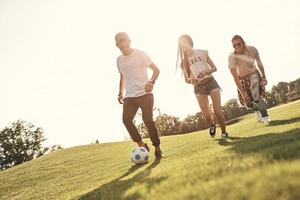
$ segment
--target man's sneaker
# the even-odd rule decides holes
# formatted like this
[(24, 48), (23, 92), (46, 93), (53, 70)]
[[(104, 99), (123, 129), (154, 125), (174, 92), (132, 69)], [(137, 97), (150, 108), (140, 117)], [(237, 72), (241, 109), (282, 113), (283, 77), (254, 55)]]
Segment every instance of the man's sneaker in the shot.
[(216, 125), (214, 124), (210, 126), (209, 133), (212, 138), (214, 138), (216, 133)]
[(144, 149), (145, 147), (147, 151), (150, 152), (150, 149), (148, 145), (146, 144), (148, 143), (144, 143)]
[(154, 152), (155, 156), (156, 161), (157, 160), (160, 160), (163, 156), (163, 154), (161, 150), (155, 150), (155, 154)]
[(222, 132), (221, 137), (223, 139), (227, 139), (228, 137), (228, 133), (226, 132)]
[(271, 122), (270, 118), (268, 117), (270, 116), (265, 116), (267, 117), (263, 117), (262, 120), (265, 125), (269, 125), (269, 122)]
[(256, 118), (257, 122), (263, 122), (262, 119), (262, 117), (260, 111), (255, 111), (256, 115)]

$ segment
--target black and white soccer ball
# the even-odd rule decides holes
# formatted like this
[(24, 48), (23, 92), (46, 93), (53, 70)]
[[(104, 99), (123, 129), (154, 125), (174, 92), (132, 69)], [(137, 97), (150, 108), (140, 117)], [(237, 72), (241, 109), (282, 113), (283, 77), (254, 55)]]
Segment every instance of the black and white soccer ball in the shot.
[(146, 148), (142, 147), (138, 147), (134, 149), (131, 153), (131, 159), (134, 164), (143, 164), (148, 162), (149, 158), (149, 153)]

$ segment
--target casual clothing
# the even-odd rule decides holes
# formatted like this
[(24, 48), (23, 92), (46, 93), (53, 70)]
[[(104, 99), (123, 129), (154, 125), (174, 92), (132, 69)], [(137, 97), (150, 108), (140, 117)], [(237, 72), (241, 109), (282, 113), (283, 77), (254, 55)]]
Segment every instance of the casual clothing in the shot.
[(153, 105), (154, 101), (153, 94), (148, 94), (138, 97), (129, 97), (124, 99), (123, 110), (123, 122), (125, 125), (133, 140), (133, 141), (137, 142), (141, 141), (141, 137), (138, 131), (133, 122), (134, 117), (138, 110), (138, 108), (141, 108), (142, 112), (142, 118), (149, 132), (149, 135), (152, 142), (153, 146), (158, 147), (160, 144), (160, 138), (159, 140), (157, 129), (153, 120)]
[[(197, 78), (199, 74), (205, 70), (209, 69), (209, 67), (207, 63), (208, 51), (204, 50), (201, 50), (197, 49), (195, 50), (194, 51), (192, 57), (188, 57), (188, 60), (191, 72), (195, 79), (196, 78)], [(200, 79), (199, 79), (200, 81), (209, 78), (213, 76), (211, 74), (207, 74), (209, 75), (206, 75)]]
[(247, 94), (250, 98), (251, 102), (250, 106), (248, 103), (248, 106), (242, 97), (242, 96), (239, 90), (238, 91), (238, 97), (241, 104), (247, 107), (251, 107), (254, 111), (259, 111), (262, 117), (264, 117), (268, 116), (265, 103), (263, 99), (266, 95), (265, 87), (263, 85), (261, 81), (261, 77), (258, 71), (255, 71), (254, 73), (241, 77), (239, 77), (243, 89)]
[(229, 69), (237, 68), (237, 74), (242, 86), (242, 88), (247, 94), (250, 98), (251, 102), (247, 104), (244, 100), (239, 90), (238, 90), (238, 97), (241, 104), (247, 107), (251, 107), (252, 109), (261, 113), (262, 117), (268, 116), (265, 103), (263, 98), (265, 98), (266, 94), (265, 88), (262, 82), (261, 76), (256, 67), (255, 62), (256, 59), (259, 59), (259, 54), (256, 48), (251, 46), (247, 46), (244, 54), (235, 54), (235, 52), (231, 53), (228, 60), (229, 64), (228, 65)]
[(117, 59), (117, 64), (119, 72), (120, 73), (122, 74), (125, 80), (125, 88), (126, 92), (125, 97), (136, 97), (141, 96), (146, 94), (145, 89), (145, 85), (148, 81), (147, 69), (152, 63), (151, 59), (149, 57), (145, 52), (138, 50), (135, 49), (131, 54), (126, 56), (122, 55), (120, 55)]
[(256, 68), (255, 61), (258, 57), (259, 59), (259, 54), (256, 48), (251, 46), (247, 46), (244, 54), (235, 54), (233, 51), (230, 55), (228, 61), (229, 64), (228, 65), (229, 69), (236, 68), (237, 68), (237, 74), (240, 76), (244, 76), (255, 72)]
[(127, 56), (122, 55), (118, 57), (117, 62), (119, 73), (121, 73), (125, 81), (125, 86), (126, 94), (124, 99), (122, 120), (132, 139), (136, 142), (140, 142), (142, 138), (139, 133), (133, 122), (134, 117), (139, 109), (140, 107), (142, 111), (142, 117), (146, 127), (147, 127), (152, 144), (156, 147), (160, 146), (160, 141), (158, 135), (157, 129), (153, 120), (153, 105), (154, 101), (153, 94), (145, 92), (145, 86), (148, 81), (147, 68), (152, 64), (151, 60), (145, 52), (138, 50), (134, 50), (131, 54)]
[[(239, 77), (243, 90), (246, 91), (247, 94), (250, 98), (252, 102), (255, 101), (257, 101), (261, 97), (265, 97), (266, 93), (265, 88), (262, 83), (261, 81), (261, 77), (259, 73), (260, 72), (255, 71), (254, 73), (241, 77)], [(238, 94), (239, 100), (241, 104), (246, 106), (246, 105), (239, 90), (238, 89)]]
[(198, 84), (194, 86), (194, 92), (196, 96), (201, 95), (201, 94), (204, 95), (209, 95), (212, 90), (217, 89), (221, 89), (216, 80), (212, 77), (207, 79), (206, 79), (201, 82)]
[[(198, 75), (202, 72), (208, 69), (209, 69), (208, 62), (207, 64), (208, 51), (204, 50), (196, 49), (193, 53), (192, 57), (188, 57), (188, 61), (190, 68), (191, 74), (194, 78), (198, 78)], [(196, 96), (201, 94), (205, 95), (209, 95), (211, 91), (217, 88), (221, 89), (217, 82), (211, 74), (208, 74), (198, 80), (201, 81), (196, 85), (194, 87), (194, 92)]]

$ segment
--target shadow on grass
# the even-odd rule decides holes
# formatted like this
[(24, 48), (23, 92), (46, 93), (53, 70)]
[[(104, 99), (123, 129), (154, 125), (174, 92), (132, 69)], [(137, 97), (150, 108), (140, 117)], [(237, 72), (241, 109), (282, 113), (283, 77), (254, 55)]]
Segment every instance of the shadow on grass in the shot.
[(145, 165), (136, 165), (130, 168), (126, 173), (114, 180), (101, 186), (98, 188), (80, 197), (79, 200), (108, 199), (114, 200), (121, 199), (129, 200), (142, 199), (142, 197), (137, 191), (125, 197), (124, 195), (127, 191), (133, 187), (142, 185), (146, 187), (147, 193), (151, 190), (152, 187), (168, 178), (164, 176), (152, 178), (147, 177), (151, 174), (152, 169), (158, 165), (160, 161), (155, 161), (146, 168), (141, 172), (129, 179), (121, 180), (136, 170), (144, 166)]
[(272, 120), (269, 125), (273, 126), (282, 125), (289, 124), (293, 123), (298, 122), (300, 121), (300, 117), (295, 117), (297, 118), (293, 118), (284, 120)]
[(287, 160), (300, 159), (300, 128), (296, 128), (289, 131), (284, 132), (280, 133), (272, 133), (261, 135), (249, 137), (241, 137), (243, 138), (235, 137), (231, 137), (227, 140), (218, 139), (218, 144), (226, 146), (232, 146), (231, 150), (235, 151), (240, 154), (245, 154), (258, 153), (266, 157), (271, 160)]

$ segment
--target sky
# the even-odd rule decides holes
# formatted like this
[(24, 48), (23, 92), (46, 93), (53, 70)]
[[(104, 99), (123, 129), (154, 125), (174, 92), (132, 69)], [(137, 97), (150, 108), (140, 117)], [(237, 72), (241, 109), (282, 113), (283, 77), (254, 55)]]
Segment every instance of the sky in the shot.
[(185, 84), (180, 72), (176, 70), (177, 45), (178, 37), (183, 34), (189, 34), (194, 41), (194, 48), (207, 50), (218, 70), (213, 74), (222, 88), (222, 103), (236, 96), (236, 88), (228, 67), (228, 56), (233, 51), (231, 41), (233, 35), (238, 34), (242, 36), (248, 45), (258, 48), (268, 81), (267, 91), (280, 81), (291, 81), (299, 78), (300, 26), (300, 0), (254, 0), (250, 1), (236, 0), (218, 1), (186, 0), (182, 1), (140, 0), (50, 0), (28, 0), (24, 1), (8, 0), (0, 0), (0, 130), (19, 119), (32, 123), (37, 127), (42, 127), (46, 138), (45, 146), (57, 144), (67, 147), (89, 144), (97, 139), (101, 142), (121, 141), (130, 138), (122, 122), (122, 106), (117, 102), (119, 75), (116, 64), (116, 59), (121, 53), (115, 45), (114, 37), (116, 33), (125, 31), (130, 35), (132, 47), (145, 51), (161, 71), (154, 88), (155, 106), (160, 108), (161, 112), (182, 118), (200, 111), (191, 85)]

